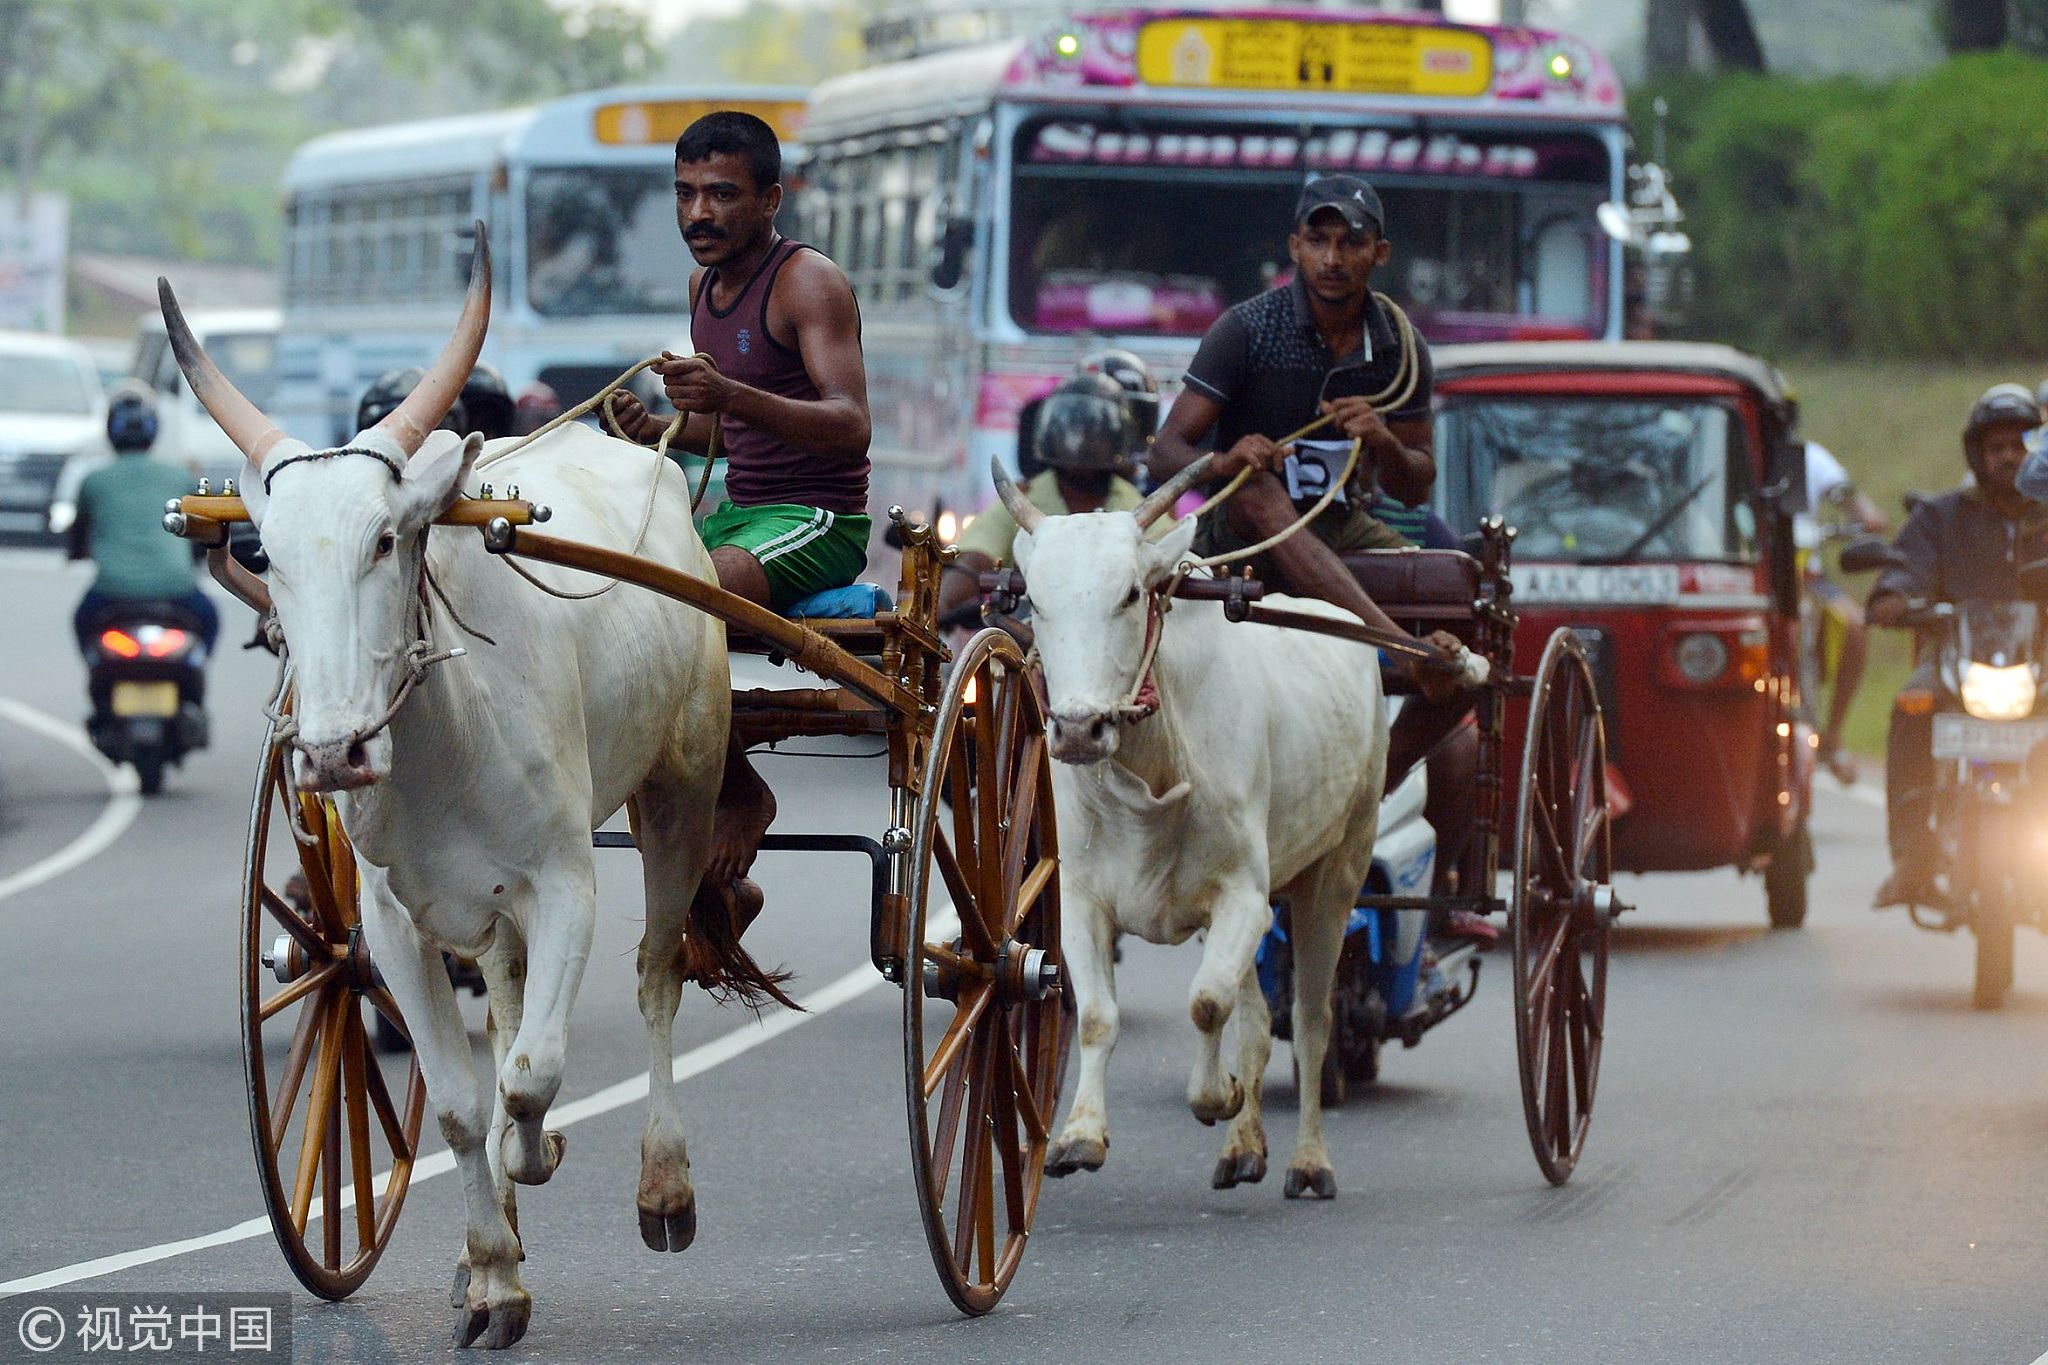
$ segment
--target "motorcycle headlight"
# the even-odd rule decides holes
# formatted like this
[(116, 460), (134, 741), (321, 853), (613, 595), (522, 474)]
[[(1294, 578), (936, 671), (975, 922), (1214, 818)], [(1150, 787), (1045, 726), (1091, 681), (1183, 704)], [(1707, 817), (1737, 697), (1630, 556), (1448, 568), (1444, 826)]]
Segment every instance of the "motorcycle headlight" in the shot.
[(2009, 721), (2023, 719), (2032, 713), (2036, 701), (2037, 687), (2031, 665), (2023, 664), (2001, 667), (1971, 662), (1965, 666), (1959, 691), (1965, 709), (1972, 717), (1993, 721)]

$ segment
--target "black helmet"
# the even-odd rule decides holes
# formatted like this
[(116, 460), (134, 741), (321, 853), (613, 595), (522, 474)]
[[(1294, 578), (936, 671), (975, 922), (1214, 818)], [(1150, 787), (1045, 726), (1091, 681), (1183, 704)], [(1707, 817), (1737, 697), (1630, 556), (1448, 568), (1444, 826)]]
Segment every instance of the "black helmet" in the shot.
[(153, 398), (147, 389), (137, 383), (125, 383), (117, 388), (109, 403), (106, 424), (110, 446), (118, 453), (145, 451), (155, 443), (159, 430), (159, 420)]
[[(361, 396), (356, 413), (356, 428), (359, 433), (373, 427), (397, 408), (425, 376), (424, 368), (417, 366), (389, 370), (378, 377)], [(465, 434), (468, 429), (468, 420), (462, 397), (458, 397), (437, 427)]]
[(1964, 432), (1965, 440), (1973, 438), (1986, 427), (2004, 423), (2015, 423), (2032, 429), (2043, 424), (2043, 411), (2041, 403), (2024, 385), (2008, 382), (1994, 385), (1983, 393), (1972, 406)]
[(480, 434), (488, 440), (513, 435), (516, 418), (515, 402), (500, 372), (488, 363), (478, 362), (460, 392), (459, 400), (466, 416), (463, 432)]
[(1159, 388), (1148, 366), (1133, 352), (1120, 348), (1104, 348), (1088, 354), (1077, 365), (1077, 372), (1107, 375), (1120, 386), (1136, 426), (1138, 439), (1133, 452), (1141, 449), (1158, 428), (1160, 412)]
[(1037, 458), (1047, 467), (1080, 473), (1093, 472), (1129, 473), (1132, 454), (1139, 441), (1138, 429), (1122, 386), (1104, 373), (1080, 373), (1063, 380), (1039, 406), (1034, 441)]

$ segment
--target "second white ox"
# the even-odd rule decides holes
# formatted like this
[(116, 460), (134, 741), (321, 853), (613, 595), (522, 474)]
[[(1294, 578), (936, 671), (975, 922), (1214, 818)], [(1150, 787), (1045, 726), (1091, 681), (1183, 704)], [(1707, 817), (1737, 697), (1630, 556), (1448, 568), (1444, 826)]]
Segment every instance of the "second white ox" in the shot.
[[(1188, 1105), (1204, 1124), (1231, 1121), (1212, 1183), (1221, 1188), (1262, 1179), (1267, 1169), (1259, 1084), (1271, 1050), (1270, 1019), (1253, 965), (1276, 895), (1289, 900), (1296, 981), (1293, 1034), (1300, 1076), (1319, 1077), (1331, 1027), (1331, 987), (1349, 912), (1370, 867), (1385, 769), (1388, 725), (1376, 652), (1366, 645), (1267, 626), (1229, 623), (1216, 603), (1182, 601), (1161, 621), (1153, 673), (1158, 709), (1142, 719), (1130, 702), (1138, 694), (1148, 629), (1147, 594), (1163, 586), (1189, 551), (1195, 527), (1191, 518), (1154, 543), (1146, 530), (1204, 471), (1194, 466), (1156, 492), (1136, 512), (1046, 516), (1031, 505), (997, 466), (997, 491), (1021, 528), (1014, 553), (1028, 583), (1048, 699), (1067, 931), (1063, 943), (1080, 1022), (1081, 1060), (1076, 1097), (1046, 1164), (1054, 1176), (1102, 1166), (1108, 1149), (1105, 1069), (1119, 1030), (1111, 954), (1119, 932), (1169, 944), (1208, 931), (1188, 1008), (1202, 1039), (1188, 1087)], [(1320, 1091), (1312, 1081), (1302, 1087), (1299, 1131), (1284, 1194), (1333, 1197), (1336, 1180), (1323, 1142)], [(1232, 1077), (1221, 1061), (1222, 1028), (1237, 1013), (1240, 1066)], [(1289, 599), (1291, 609), (1356, 620), (1328, 603)]]
[[(343, 448), (317, 451), (284, 436), (205, 358), (165, 285), (164, 311), (179, 361), (195, 393), (250, 460), (243, 495), (271, 560), (270, 591), (291, 655), (295, 694), (294, 776), (303, 789), (333, 792), (360, 867), (366, 940), (412, 1030), (430, 1101), (464, 1180), (468, 1225), (456, 1283), (456, 1343), (508, 1347), (526, 1331), (531, 1301), (520, 1282), (511, 1183), (546, 1182), (562, 1157), (562, 1140), (542, 1123), (563, 1079), (566, 1022), (592, 942), (596, 899), (590, 830), (629, 801), (645, 867), (646, 926), (638, 957), (640, 1007), (647, 1025), (650, 1091), (637, 1202), (642, 1238), (655, 1250), (681, 1251), (695, 1235), (695, 1201), (672, 1079), (671, 1030), (685, 976), (692, 901), (710, 846), (729, 718), (729, 680), (722, 627), (715, 619), (629, 587), (583, 602), (549, 597), (492, 560), (472, 530), (427, 537), (432, 521), (463, 489), (483, 442), (434, 430), (474, 365), (489, 316), (489, 256), (480, 231), (469, 296), (454, 338), (404, 405)], [(573, 425), (550, 434), (495, 468), (553, 504), (556, 530), (578, 539), (625, 546), (641, 520), (643, 490), (660, 463), (654, 453)], [(479, 958), (488, 984), (499, 1069), (479, 1086), (441, 949)], [(713, 569), (692, 524), (683, 479), (662, 480), (641, 553), (708, 579)], [(468, 657), (418, 675), (429, 625), (439, 644), (465, 643)], [(711, 949), (710, 978), (747, 988), (749, 962)], [(495, 643), (461, 637), (442, 600)]]

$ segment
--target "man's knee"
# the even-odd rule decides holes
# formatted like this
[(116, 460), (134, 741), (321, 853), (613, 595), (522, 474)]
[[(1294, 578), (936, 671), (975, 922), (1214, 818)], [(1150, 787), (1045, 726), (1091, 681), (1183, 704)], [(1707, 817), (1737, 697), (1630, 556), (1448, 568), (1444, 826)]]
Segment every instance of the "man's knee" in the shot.
[(759, 561), (749, 552), (737, 546), (725, 545), (711, 550), (711, 559), (720, 587), (757, 604), (769, 605), (772, 594), (765, 571)]

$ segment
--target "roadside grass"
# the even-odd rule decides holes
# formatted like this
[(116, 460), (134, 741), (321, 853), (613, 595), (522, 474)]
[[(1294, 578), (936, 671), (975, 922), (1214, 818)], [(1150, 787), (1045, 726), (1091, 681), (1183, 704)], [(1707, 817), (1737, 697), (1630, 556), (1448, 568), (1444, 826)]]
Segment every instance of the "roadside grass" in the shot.
[[(1964, 471), (1959, 431), (1971, 404), (1990, 384), (2010, 380), (2033, 387), (2043, 375), (2040, 361), (1950, 363), (1794, 358), (1779, 362), (1800, 396), (1803, 433), (1835, 453), (1854, 480), (1898, 526), (1903, 517), (1901, 498), (1907, 490), (1940, 491), (1956, 485)], [(1872, 631), (1869, 668), (1844, 727), (1843, 747), (1863, 755), (1882, 756), (1891, 698), (1911, 668), (1911, 638), (1900, 631)], [(1869, 592), (1869, 576), (1843, 580), (1860, 600)]]

